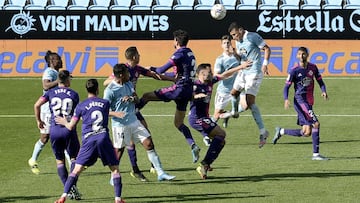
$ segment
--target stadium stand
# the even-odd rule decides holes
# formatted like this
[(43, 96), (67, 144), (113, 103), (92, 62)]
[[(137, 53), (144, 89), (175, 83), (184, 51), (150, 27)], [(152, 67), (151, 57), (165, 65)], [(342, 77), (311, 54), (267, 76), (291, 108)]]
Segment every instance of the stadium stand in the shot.
[(278, 10), (278, 5), (279, 1), (277, 0), (261, 0), (261, 2), (258, 6), (258, 9), (263, 10)]
[(219, 0), (219, 3), (224, 5), (224, 7), (228, 10), (234, 10), (237, 4), (237, 0)]
[(24, 7), (26, 3), (26, 0), (8, 0), (8, 3), (4, 5), (3, 9), (6, 10), (23, 10)]
[(114, 4), (112, 5), (110, 5), (109, 9), (112, 10), (130, 10), (131, 5), (132, 1), (133, 0), (114, 0)]
[(155, 0), (155, 4), (152, 6), (152, 10), (172, 10), (172, 6), (174, 5), (174, 1), (172, 0)]
[(240, 2), (236, 7), (237, 10), (257, 10), (257, 1), (255, 0), (240, 0)]
[(108, 10), (110, 5), (110, 1), (112, 0), (93, 0), (93, 4), (88, 7), (88, 10)]
[(299, 7), (302, 9), (321, 9), (321, 0), (304, 0), (302, 5)]
[(345, 9), (360, 9), (360, 1), (358, 0), (346, 0), (345, 3), (346, 4), (342, 7)]
[(360, 9), (360, 0), (0, 0), (0, 10), (82, 10), (146, 10), (150, 11), (159, 10), (210, 10), (214, 4), (223, 4), (227, 10), (284, 10), (313, 9), (317, 10), (340, 9)]
[(176, 10), (193, 10), (194, 2), (195, 4), (194, 0), (176, 0), (177, 3), (173, 6), (173, 9)]
[(151, 0), (134, 0), (134, 5), (131, 6), (131, 10), (151, 10), (152, 6), (152, 2), (154, 1)]
[(215, 0), (198, 0), (198, 5), (197, 3), (194, 7), (194, 10), (210, 10), (215, 3)]
[(66, 8), (69, 10), (87, 10), (88, 7), (90, 3), (90, 0), (71, 0), (71, 4)]
[(279, 9), (284, 10), (296, 10), (300, 8), (299, 4), (300, 6), (300, 4), (299, 0), (283, 0), (281, 4), (279, 5)]

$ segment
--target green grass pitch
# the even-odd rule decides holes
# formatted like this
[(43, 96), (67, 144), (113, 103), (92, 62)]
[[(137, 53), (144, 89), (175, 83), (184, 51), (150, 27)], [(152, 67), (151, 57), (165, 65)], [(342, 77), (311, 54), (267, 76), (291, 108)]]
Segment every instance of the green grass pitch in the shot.
[[(130, 164), (127, 154), (124, 155), (120, 165), (123, 183), (123, 198), (128, 202), (138, 203), (149, 202), (228, 202), (272, 202), (277, 203), (302, 202), (357, 202), (360, 194), (360, 155), (359, 119), (360, 115), (359, 98), (360, 77), (340, 78), (324, 77), (330, 99), (328, 102), (321, 99), (318, 85), (316, 86), (314, 110), (321, 122), (321, 139), (320, 152), (332, 159), (328, 161), (311, 161), (312, 149), (311, 138), (282, 137), (276, 146), (271, 143), (275, 126), (297, 128), (294, 109), (283, 110), (282, 90), (285, 78), (267, 77), (263, 82), (257, 101), (266, 127), (272, 133), (268, 142), (262, 149), (258, 149), (258, 130), (249, 111), (241, 114), (239, 119), (229, 120), (229, 126), (226, 130), (227, 134), (226, 145), (219, 157), (213, 164), (214, 169), (207, 180), (201, 180), (195, 169), (198, 164), (193, 164), (190, 149), (182, 135), (173, 125), (174, 103), (153, 102), (148, 104), (142, 111), (150, 127), (155, 145), (165, 170), (177, 178), (171, 182), (158, 182), (155, 175), (148, 173), (150, 165), (145, 152), (141, 145), (137, 145), (138, 163), (150, 182), (142, 183), (130, 176)], [(49, 143), (39, 157), (40, 176), (32, 174), (27, 164), (39, 134), (33, 114), (33, 105), (41, 93), (41, 78), (0, 78), (0, 138), (0, 172), (1, 176), (0, 191), (0, 202), (25, 202), (46, 203), (53, 202), (62, 194), (62, 185), (57, 175), (55, 161)], [(98, 161), (94, 166), (87, 169), (80, 177), (78, 184), (79, 189), (83, 195), (81, 202), (113, 202), (113, 188), (109, 185), (110, 171)], [(139, 95), (144, 92), (168, 85), (170, 83), (148, 79), (140, 79), (137, 86)], [(78, 91), (83, 100), (86, 95), (84, 85), (87, 78), (73, 78), (72, 88)], [(201, 149), (201, 158), (206, 153), (207, 147), (203, 144), (200, 134), (192, 130), (193, 135)], [(105, 79), (101, 77), (100, 84)]]

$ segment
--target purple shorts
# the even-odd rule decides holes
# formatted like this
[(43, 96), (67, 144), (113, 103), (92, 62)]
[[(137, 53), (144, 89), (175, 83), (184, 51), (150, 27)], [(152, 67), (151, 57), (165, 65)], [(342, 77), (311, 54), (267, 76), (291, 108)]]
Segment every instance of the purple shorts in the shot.
[(316, 116), (312, 109), (312, 106), (305, 102), (300, 102), (296, 100), (294, 100), (294, 108), (298, 115), (297, 124), (301, 126), (306, 125), (311, 125), (318, 121), (317, 117)]
[(104, 166), (106, 165), (111, 166), (119, 165), (119, 162), (116, 157), (115, 151), (114, 149), (108, 133), (106, 132), (90, 136), (88, 138), (84, 139), (77, 158), (75, 163), (85, 166), (91, 166), (96, 163), (97, 159), (99, 158), (101, 159)]
[(64, 151), (66, 150), (71, 158), (75, 158), (78, 154), (80, 147), (80, 145), (76, 130), (69, 131), (66, 127), (58, 126), (52, 126), (50, 130), (50, 137), (52, 149), (56, 159), (59, 160), (64, 160), (65, 156)]
[(165, 102), (168, 102), (174, 100), (176, 104), (176, 108), (180, 111), (186, 111), (187, 106), (188, 102), (192, 99), (192, 94), (193, 90), (191, 85), (178, 86), (177, 84), (172, 85), (172, 86), (159, 89), (154, 92), (157, 96), (160, 99)]
[(213, 129), (217, 126), (216, 122), (214, 122), (211, 118), (207, 117), (202, 117), (204, 118), (194, 119), (189, 119), (189, 123), (191, 127), (200, 132), (202, 135), (207, 136), (208, 136)]

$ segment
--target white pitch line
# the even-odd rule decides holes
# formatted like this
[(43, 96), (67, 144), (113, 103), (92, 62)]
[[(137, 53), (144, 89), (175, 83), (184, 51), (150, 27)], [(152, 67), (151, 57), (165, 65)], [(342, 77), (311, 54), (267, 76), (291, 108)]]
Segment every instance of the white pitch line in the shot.
[[(345, 114), (341, 115), (337, 114), (324, 114), (320, 115), (316, 115), (319, 117), (360, 117), (360, 115)], [(35, 116), (33, 115), (0, 115), (0, 118), (32, 118)], [(264, 117), (294, 117), (298, 115), (292, 114), (276, 114), (278, 115), (270, 114), (261, 115)], [(142, 116), (149, 117), (174, 117), (174, 115), (161, 115), (157, 114), (159, 115), (144, 115)], [(243, 117), (252, 117), (252, 115), (240, 115)]]

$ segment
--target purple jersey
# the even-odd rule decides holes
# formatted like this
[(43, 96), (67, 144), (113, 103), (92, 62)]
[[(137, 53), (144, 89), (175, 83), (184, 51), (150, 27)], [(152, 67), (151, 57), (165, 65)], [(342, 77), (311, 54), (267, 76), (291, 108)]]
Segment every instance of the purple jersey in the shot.
[(202, 83), (198, 80), (195, 81), (193, 87), (193, 94), (195, 95), (201, 93), (208, 95), (204, 98), (194, 99), (191, 101), (190, 106), (189, 119), (196, 119), (205, 117), (209, 117), (209, 109), (211, 98), (213, 87), (214, 84), (220, 80), (219, 77), (215, 76), (212, 80), (212, 81), (206, 84)]
[(50, 110), (52, 115), (51, 122), (51, 127), (60, 126), (55, 123), (54, 118), (55, 116), (59, 116), (61, 117), (66, 116), (69, 120), (72, 116), (75, 108), (79, 102), (79, 97), (78, 93), (71, 89), (66, 87), (54, 87), (44, 94), (42, 97), (45, 101), (49, 101)]
[(318, 69), (316, 65), (311, 63), (308, 63), (306, 68), (304, 68), (298, 65), (293, 68), (290, 72), (286, 81), (286, 84), (284, 88), (284, 99), (288, 99), (288, 95), (289, 89), (292, 83), (294, 83), (294, 88), (295, 92), (294, 95), (294, 99), (298, 101), (300, 103), (308, 103), (309, 105), (313, 105), (314, 101), (314, 95), (313, 97), (314, 89), (314, 80), (316, 80), (324, 93), (326, 90), (325, 85), (320, 74)]
[(115, 155), (113, 147), (111, 140), (109, 136), (108, 127), (109, 111), (110, 105), (108, 100), (103, 99), (96, 97), (90, 97), (85, 100), (76, 107), (75, 112), (73, 118), (77, 120), (82, 118), (82, 145), (79, 152), (76, 162), (78, 164), (86, 166), (91, 166), (97, 161), (98, 157), (100, 157), (104, 165), (110, 165), (108, 166), (118, 165), (119, 163)]
[(193, 79), (195, 74), (195, 67), (196, 63), (194, 54), (193, 54), (192, 50), (186, 47), (182, 47), (178, 49), (177, 49), (174, 54), (170, 58), (168, 63), (162, 67), (158, 68), (152, 68), (151, 70), (155, 71), (159, 74), (166, 72), (169, 68), (174, 67), (174, 74), (177, 79), (177, 83), (176, 81), (177, 86), (190, 85), (194, 84), (193, 83)]
[(79, 102), (79, 97), (78, 93), (71, 89), (66, 87), (57, 87), (59, 86), (53, 88), (48, 91), (42, 96), (43, 100), (49, 101), (49, 105), (51, 113), (51, 117), (50, 136), (53, 152), (57, 160), (61, 160), (65, 159), (64, 150), (67, 150), (71, 158), (75, 158), (79, 150), (80, 146), (76, 131), (75, 129), (70, 131), (65, 127), (61, 125), (57, 125), (54, 120), (55, 115), (61, 117), (66, 116), (69, 120), (72, 116), (75, 108)]
[(76, 107), (75, 112), (73, 118), (74, 119), (78, 120), (78, 119), (82, 118), (82, 139), (84, 140), (90, 136), (96, 135), (100, 133), (107, 132), (108, 132), (108, 123), (109, 111), (110, 105), (108, 100), (106, 100), (96, 97), (92, 97), (87, 99), (82, 102)]

